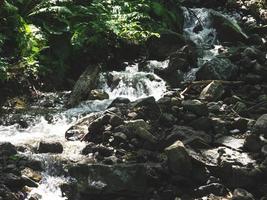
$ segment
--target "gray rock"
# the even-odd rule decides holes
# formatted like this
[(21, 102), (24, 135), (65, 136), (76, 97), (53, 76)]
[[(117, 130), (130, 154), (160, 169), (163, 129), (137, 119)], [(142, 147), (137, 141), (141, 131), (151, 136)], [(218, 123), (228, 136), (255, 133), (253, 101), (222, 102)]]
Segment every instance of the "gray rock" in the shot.
[(103, 165), (97, 164), (93, 165), (83, 164), (69, 167), (70, 176), (76, 178), (78, 185), (78, 192), (89, 195), (101, 195), (103, 198), (103, 195), (110, 195), (121, 196), (125, 195), (136, 196), (143, 195), (149, 186), (149, 181), (153, 178), (148, 174), (156, 174), (154, 171), (155, 169), (162, 168), (158, 165), (152, 165), (145, 163), (147, 164), (131, 164), (133, 165), (118, 164), (110, 166), (111, 165)]
[(208, 113), (208, 109), (206, 105), (207, 104), (205, 104), (198, 100), (186, 100), (182, 102), (182, 107), (183, 105), (184, 110), (193, 112), (194, 113), (200, 116), (206, 116)]
[(93, 66), (95, 65), (87, 67), (87, 68), (80, 77), (76, 83), (73, 89), (70, 97), (67, 103), (67, 106), (72, 107), (76, 105), (81, 101), (86, 99), (92, 90), (96, 88), (97, 81), (99, 77), (99, 75), (101, 68), (99, 65)]
[(203, 65), (200, 68), (197, 72), (196, 75), (197, 80), (230, 80), (236, 76), (238, 68), (236, 65), (232, 64), (230, 60), (226, 58), (222, 58), (216, 57), (211, 60), (207, 62)]
[(265, 115), (260, 116), (257, 120), (254, 126), (253, 127), (253, 132), (257, 134), (263, 134), (267, 139), (267, 114), (263, 114)]
[(182, 142), (178, 140), (175, 143), (165, 149), (165, 152), (167, 156), (168, 160), (168, 166), (171, 172), (175, 174), (178, 174), (184, 176), (188, 176), (190, 173), (192, 169), (192, 166), (191, 159), (184, 146)]
[(130, 137), (138, 136), (140, 138), (153, 144), (155, 144), (157, 142), (157, 138), (149, 131), (150, 129), (150, 125), (146, 123), (143, 119), (139, 119), (137, 120), (127, 121), (126, 123), (126, 127), (128, 128), (130, 135)]
[(39, 152), (37, 153), (62, 153), (63, 151), (63, 147), (61, 143), (57, 142), (43, 142), (43, 141), (39, 143), (37, 151)]
[(199, 98), (204, 100), (213, 101), (217, 101), (221, 98), (224, 93), (224, 88), (222, 84), (220, 82), (216, 81), (213, 81), (203, 89), (201, 93)]
[(7, 157), (17, 154), (17, 151), (15, 146), (8, 142), (0, 142), (0, 156), (5, 156)]
[(112, 115), (109, 121), (109, 122), (112, 127), (116, 127), (122, 125), (124, 122), (124, 120), (120, 117), (116, 115)]

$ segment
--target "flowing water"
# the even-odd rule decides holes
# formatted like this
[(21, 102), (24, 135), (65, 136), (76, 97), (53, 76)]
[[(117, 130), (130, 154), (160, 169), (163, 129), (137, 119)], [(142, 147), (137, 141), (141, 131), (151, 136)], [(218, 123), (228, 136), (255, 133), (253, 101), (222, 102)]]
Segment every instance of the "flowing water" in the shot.
[[(153, 96), (158, 100), (166, 90), (166, 84), (162, 79), (153, 73), (154, 68), (166, 68), (168, 65), (168, 61), (159, 62), (157, 61), (148, 61), (148, 72), (139, 71), (138, 67), (138, 63), (134, 64), (128, 64), (125, 70), (120, 72), (115, 71), (101, 74), (100, 83), (98, 88), (103, 90), (109, 94), (110, 99), (101, 101), (98, 100), (82, 102), (79, 106), (68, 110), (63, 107), (64, 97), (60, 97), (53, 93), (43, 94), (43, 98), (31, 105), (27, 112), (22, 114), (23, 118), (30, 119), (28, 128), (22, 128), (20, 124), (16, 123), (12, 125), (5, 124), (0, 126), (0, 142), (8, 141), (18, 146), (26, 146), (26, 150), (23, 154), (34, 158), (39, 159), (43, 162), (45, 169), (43, 173), (43, 178), (38, 187), (31, 191), (30, 196), (36, 196), (40, 199), (45, 200), (63, 200), (59, 186), (62, 183), (68, 181), (68, 178), (63, 176), (58, 169), (62, 162), (67, 161), (76, 162), (80, 160), (91, 159), (81, 155), (80, 152), (85, 145), (84, 143), (75, 141), (66, 141), (64, 132), (80, 118), (92, 112), (102, 111), (117, 97), (126, 97), (131, 100), (135, 100), (142, 97)], [(208, 9), (184, 9), (185, 19), (184, 34), (196, 43), (198, 49), (202, 51), (202, 55), (199, 61), (199, 65), (217, 55), (220, 47), (216, 39), (216, 31), (211, 26), (209, 11)], [(40, 141), (58, 141), (64, 146), (64, 151), (61, 155), (41, 154), (34, 153), (34, 150)], [(196, 65), (191, 72), (185, 75), (186, 79), (193, 79), (197, 69)], [(111, 76), (117, 80), (116, 85), (110, 86), (107, 76)], [(50, 106), (51, 98), (53, 106)]]

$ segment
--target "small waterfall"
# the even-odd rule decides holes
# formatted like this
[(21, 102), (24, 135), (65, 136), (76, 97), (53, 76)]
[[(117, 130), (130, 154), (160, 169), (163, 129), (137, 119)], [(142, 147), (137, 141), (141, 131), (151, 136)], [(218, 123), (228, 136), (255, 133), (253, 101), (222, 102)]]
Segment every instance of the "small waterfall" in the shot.
[[(159, 77), (152, 72), (143, 72), (138, 70), (138, 63), (135, 64), (126, 67), (125, 71), (120, 72), (116, 71), (105, 73), (101, 75), (100, 82), (100, 88), (104, 89), (109, 95), (110, 99), (114, 99), (117, 97), (126, 97), (132, 101), (143, 97), (150, 96), (154, 96), (158, 100), (166, 90), (166, 85), (164, 81)], [(110, 76), (114, 79), (112, 83), (108, 83), (108, 76)]]

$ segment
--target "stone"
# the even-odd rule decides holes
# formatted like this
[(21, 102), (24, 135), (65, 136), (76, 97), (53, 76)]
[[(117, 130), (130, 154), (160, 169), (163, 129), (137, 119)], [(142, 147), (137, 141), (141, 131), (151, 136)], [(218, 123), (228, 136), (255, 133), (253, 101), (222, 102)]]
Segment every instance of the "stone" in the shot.
[(196, 73), (196, 79), (199, 80), (230, 80), (234, 79), (237, 74), (238, 67), (236, 65), (232, 64), (230, 60), (226, 58), (225, 58), (216, 57), (209, 61), (208, 61), (203, 65), (200, 68)]
[(212, 130), (212, 125), (211, 121), (208, 117), (202, 116), (204, 117), (200, 117), (195, 120), (194, 120), (188, 125), (192, 127), (196, 130), (200, 130), (208, 132)]
[(122, 97), (117, 97), (117, 98), (112, 101), (112, 102), (108, 107), (108, 108), (115, 107), (117, 106), (115, 105), (122, 104), (126, 104), (130, 103), (130, 100), (128, 98)]
[(255, 125), (253, 127), (253, 132), (257, 134), (263, 134), (267, 139), (267, 114), (263, 114), (263, 115), (259, 117), (256, 121)]
[(158, 120), (161, 114), (161, 111), (159, 106), (156, 102), (154, 97), (150, 96), (150, 97), (141, 98), (131, 103), (131, 106), (133, 110), (137, 113), (137, 118), (141, 118), (145, 120)]
[(157, 142), (157, 138), (152, 134), (151, 134), (149, 130), (150, 130), (150, 125), (146, 123), (143, 119), (137, 119), (139, 120), (135, 120), (127, 121), (126, 124), (127, 129), (128, 127), (129, 133), (129, 138), (137, 136), (142, 139), (151, 143), (155, 144)]
[(17, 151), (15, 146), (8, 142), (0, 142), (0, 156), (5, 156), (7, 157), (17, 154)]
[(236, 21), (226, 17), (220, 13), (216, 11), (213, 10), (211, 11), (212, 23), (216, 30), (218, 35), (219, 40), (222, 42), (231, 42), (236, 43), (241, 41), (245, 42), (249, 38), (247, 35), (241, 28), (237, 23)]
[(165, 152), (167, 156), (168, 160), (168, 165), (169, 169), (172, 173), (181, 175), (182, 176), (187, 176), (191, 173), (192, 167), (191, 159), (185, 148), (183, 143), (179, 140), (178, 140), (170, 146), (165, 149)]
[(244, 189), (240, 188), (238, 188), (234, 190), (232, 200), (254, 200), (254, 199), (253, 195)]
[(109, 99), (109, 97), (108, 93), (107, 93), (104, 91), (100, 89), (94, 89), (90, 91), (89, 98), (91, 100), (100, 100)]
[(86, 69), (81, 76), (80, 76), (73, 89), (70, 97), (67, 103), (68, 108), (69, 107), (72, 107), (76, 105), (81, 101), (86, 99), (92, 90), (96, 88), (97, 81), (99, 77), (99, 72), (100, 74), (101, 69), (100, 65), (93, 65), (86, 68)]
[(206, 116), (208, 114), (208, 110), (207, 105), (198, 100), (194, 99), (195, 100), (184, 100), (182, 103), (182, 107), (183, 105), (184, 110), (193, 112), (194, 113), (200, 116)]
[(109, 122), (112, 127), (116, 127), (122, 125), (124, 122), (124, 120), (120, 117), (116, 115), (112, 115), (109, 121)]
[(127, 195), (130, 196), (142, 196), (147, 190), (149, 186), (150, 181), (154, 179), (150, 174), (153, 174), (153, 177), (156, 173), (155, 170), (161, 168), (161, 166), (156, 164), (118, 164), (112, 165), (92, 164), (94, 165), (82, 164), (69, 167), (69, 172), (70, 176), (76, 179), (78, 184), (78, 192), (91, 196), (92, 195), (98, 195), (102, 197), (105, 195), (112, 195), (115, 197)]
[(263, 145), (263, 143), (258, 136), (259, 135), (252, 134), (250, 135), (248, 135), (245, 140), (244, 147), (244, 148), (250, 152), (260, 152), (261, 149)]
[(199, 98), (203, 100), (212, 101), (217, 101), (221, 98), (225, 91), (224, 92), (224, 88), (223, 86), (220, 82), (216, 81), (213, 81), (205, 87), (202, 91)]
[(39, 153), (58, 153), (58, 154), (63, 152), (63, 147), (61, 143), (57, 142), (47, 142), (41, 141), (38, 146), (37, 151)]
[(172, 32), (168, 32), (166, 33), (162, 33), (160, 37), (159, 38), (155, 36), (152, 37), (148, 39), (147, 44), (147, 48), (149, 56), (149, 59), (162, 60), (166, 59), (169, 55), (175, 52), (180, 48), (182, 47), (187, 43), (185, 37), (181, 34), (176, 33)]

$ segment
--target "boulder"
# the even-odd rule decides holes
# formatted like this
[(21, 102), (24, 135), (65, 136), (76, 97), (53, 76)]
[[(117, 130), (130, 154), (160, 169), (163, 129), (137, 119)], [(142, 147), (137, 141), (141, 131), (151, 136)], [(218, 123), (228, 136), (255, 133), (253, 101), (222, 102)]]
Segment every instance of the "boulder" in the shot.
[(168, 33), (163, 33), (159, 36), (161, 37), (152, 36), (154, 37), (149, 38), (146, 44), (149, 56), (149, 59), (162, 60), (166, 59), (169, 55), (175, 52), (186, 44), (187, 42), (185, 38), (182, 34), (180, 34), (173, 32), (166, 32)]
[(224, 93), (224, 88), (222, 84), (220, 82), (216, 81), (213, 81), (205, 87), (202, 91), (199, 98), (204, 100), (211, 101), (217, 101), (221, 98)]
[(175, 174), (178, 174), (182, 176), (187, 176), (191, 173), (192, 167), (191, 159), (185, 148), (183, 144), (180, 140), (177, 140), (175, 143), (165, 149), (165, 152), (167, 156), (168, 160), (168, 166), (171, 172)]
[(183, 108), (185, 111), (189, 111), (194, 113), (200, 116), (206, 116), (208, 114), (208, 110), (207, 105), (198, 100), (194, 99), (196, 100), (184, 100), (182, 103)]
[(61, 143), (57, 142), (43, 142), (43, 141), (39, 143), (37, 151), (39, 152), (37, 153), (62, 153), (63, 151), (63, 147)]
[(263, 134), (267, 139), (267, 114), (264, 114), (258, 118), (254, 126), (253, 127), (253, 132), (257, 134)]
[(141, 118), (145, 120), (157, 120), (160, 118), (161, 112), (161, 111), (157, 103), (156, 102), (154, 97), (150, 96), (151, 97), (147, 97), (139, 99), (131, 103), (132, 110), (137, 113), (136, 119), (137, 118)]
[(155, 144), (157, 142), (157, 138), (151, 133), (149, 132), (150, 128), (149, 124), (148, 124), (142, 119), (137, 119), (139, 120), (134, 120), (126, 122), (126, 127), (128, 128), (130, 135), (130, 137), (136, 137), (136, 136), (140, 138), (145, 141), (147, 141), (153, 144)]
[(209, 61), (208, 61), (203, 65), (200, 68), (197, 72), (196, 75), (196, 79), (199, 80), (230, 80), (235, 77), (236, 73), (237, 75), (238, 68), (236, 65), (232, 64), (230, 60), (226, 58), (222, 58), (216, 57)]
[(69, 107), (72, 107), (76, 105), (83, 100), (87, 99), (91, 91), (96, 88), (99, 75), (101, 69), (100, 65), (93, 65), (86, 68), (86, 69), (81, 76), (80, 76), (73, 89), (70, 97), (67, 103), (68, 108)]
[(8, 142), (1, 142), (0, 145), (0, 156), (5, 156), (7, 157), (17, 154), (17, 151), (15, 146)]
[(78, 192), (82, 193), (89, 196), (93, 195), (104, 198), (107, 195), (112, 195), (113, 197), (130, 196), (142, 196), (147, 190), (149, 186), (149, 182), (152, 178), (150, 174), (156, 175), (155, 170), (156, 169), (161, 167), (158, 165), (152, 165), (147, 163), (145, 164), (117, 164), (110, 166), (111, 165), (92, 164), (94, 165), (82, 164), (69, 167), (69, 173), (71, 177), (76, 178), (78, 185)]
[(216, 11), (212, 10), (211, 14), (212, 20), (213, 25), (217, 31), (218, 37), (221, 42), (231, 42), (235, 43), (240, 41), (244, 41), (248, 40), (249, 37), (243, 31), (240, 26), (239, 26), (235, 20), (228, 18), (220, 13)]

